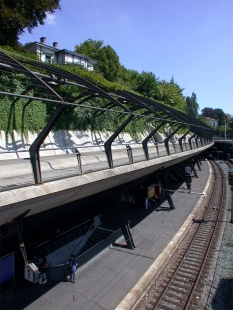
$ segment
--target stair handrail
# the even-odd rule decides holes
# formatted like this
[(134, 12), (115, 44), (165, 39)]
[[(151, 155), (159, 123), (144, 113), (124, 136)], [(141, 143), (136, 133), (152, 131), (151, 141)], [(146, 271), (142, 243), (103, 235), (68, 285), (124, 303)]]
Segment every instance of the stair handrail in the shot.
[(63, 232), (56, 236), (51, 238), (48, 240), (38, 245), (32, 249), (32, 252), (34, 252), (39, 248), (46, 245), (47, 244), (52, 242), (53, 240), (58, 239), (62, 236), (66, 235), (71, 232), (75, 230), (79, 227), (91, 221), (91, 219), (88, 220), (76, 226), (71, 228), (64, 232)]
[[(97, 215), (95, 220), (94, 220), (92, 225), (90, 226), (88, 230), (83, 236), (79, 242), (76, 246), (71, 253), (72, 254), (73, 254), (75, 250), (81, 243), (87, 234), (91, 229), (97, 220), (100, 220), (98, 219), (104, 215), (100, 214), (98, 215)], [(64, 263), (65, 264), (68, 262), (70, 255), (69, 256)]]

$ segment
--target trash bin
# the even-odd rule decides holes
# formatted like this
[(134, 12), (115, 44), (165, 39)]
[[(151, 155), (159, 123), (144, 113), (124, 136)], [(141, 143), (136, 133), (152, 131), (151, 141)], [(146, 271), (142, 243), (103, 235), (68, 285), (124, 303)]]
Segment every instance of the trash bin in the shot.
[(24, 279), (25, 279), (34, 284), (38, 282), (40, 272), (39, 271), (37, 267), (34, 263), (30, 263), (30, 264), (24, 266)]

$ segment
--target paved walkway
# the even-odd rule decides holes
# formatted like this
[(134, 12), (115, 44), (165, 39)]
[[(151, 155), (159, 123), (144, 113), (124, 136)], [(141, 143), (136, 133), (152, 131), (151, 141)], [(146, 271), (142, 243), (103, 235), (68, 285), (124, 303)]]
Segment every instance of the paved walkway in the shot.
[[(192, 189), (194, 193), (190, 193), (182, 187), (177, 190), (172, 196), (176, 210), (170, 211), (157, 211), (153, 208), (137, 210), (133, 209), (133, 205), (126, 210), (128, 217), (131, 221), (132, 225), (132, 233), (136, 249), (130, 250), (123, 246), (126, 244), (123, 238), (117, 241), (116, 245), (110, 247), (100, 254), (90, 262), (77, 271), (77, 280), (76, 284), (61, 282), (57, 283), (48, 281), (45, 285), (33, 285), (24, 281), (24, 285), (21, 286), (16, 284), (16, 289), (2, 296), (2, 305), (1, 309), (62, 309), (76, 309), (81, 310), (94, 309), (92, 310), (104, 309), (109, 310), (114, 309), (122, 302), (121, 307), (117, 309), (124, 309), (124, 298), (130, 292), (127, 298), (132, 298), (133, 294), (132, 289), (149, 269), (152, 266), (154, 266), (156, 260), (167, 246), (177, 233), (182, 225), (188, 225), (186, 220), (191, 213), (198, 202), (203, 199), (199, 193), (202, 193), (206, 186), (210, 174), (209, 170), (209, 166), (207, 162), (203, 162), (202, 166), (202, 171), (197, 171), (199, 178), (193, 178)], [(167, 201), (162, 207), (168, 207)], [(129, 300), (125, 300), (126, 305)]]

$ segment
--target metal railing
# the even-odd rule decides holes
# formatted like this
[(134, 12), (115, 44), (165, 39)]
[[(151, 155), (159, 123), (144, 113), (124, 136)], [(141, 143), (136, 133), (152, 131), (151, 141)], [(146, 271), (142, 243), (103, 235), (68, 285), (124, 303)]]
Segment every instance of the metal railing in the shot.
[[(41, 161), (46, 158), (53, 156), (59, 158), (59, 156), (76, 156), (77, 164), (71, 162), (67, 167), (55, 168), (49, 170), (41, 171), (46, 182), (54, 181), (59, 179), (63, 179), (72, 176), (82, 175), (88, 173), (108, 169), (107, 157), (104, 150), (92, 151), (87, 151), (90, 148), (99, 148), (105, 146), (102, 144), (97, 146), (95, 145), (90, 146), (81, 145), (77, 145), (73, 147), (57, 148), (41, 148), (39, 152), (54, 151), (65, 151), (61, 154), (47, 155), (41, 157)], [(111, 147), (122, 146), (122, 148), (111, 149), (115, 159), (113, 159), (114, 167), (117, 167), (144, 161), (148, 160), (142, 147), (134, 147), (140, 144), (134, 143), (130, 144), (126, 143), (127, 144), (115, 144)], [(33, 181), (33, 175), (31, 171), (22, 179), (22, 175), (18, 176), (16, 174), (15, 179), (9, 177), (6, 183), (0, 184), (0, 191), (10, 190), (8, 188), (15, 188), (36, 184)], [(187, 141), (182, 142), (183, 151), (178, 143), (169, 143), (169, 155), (175, 154), (180, 152), (198, 148), (202, 146), (201, 142), (196, 143), (194, 139), (189, 146)], [(154, 159), (168, 155), (168, 151), (165, 147), (164, 143), (156, 143), (153, 145), (149, 145), (148, 152), (150, 155), (149, 159)], [(1, 151), (0, 154), (16, 154), (28, 152), (29, 154), (29, 150), (20, 150), (18, 151)], [(30, 157), (23, 157), (14, 160), (25, 159), (30, 159)], [(52, 158), (47, 162), (50, 163), (57, 158)], [(7, 165), (12, 163), (12, 161), (8, 163), (3, 160)], [(82, 164), (84, 159), (87, 164)], [(69, 154), (68, 150), (73, 150)], [(86, 150), (81, 152), (82, 148)], [(24, 165), (29, 164), (25, 162)]]
[[(120, 227), (119, 229), (114, 232), (106, 238), (102, 240), (98, 243), (82, 254), (81, 255), (76, 257), (76, 258), (78, 265), (78, 269), (87, 263), (102, 251), (115, 242), (118, 238), (122, 236), (122, 232)], [(68, 272), (69, 262), (63, 264), (52, 266), (50, 266), (48, 270), (48, 279), (51, 280), (65, 280), (68, 274)]]
[(32, 252), (37, 254), (36, 255), (39, 257), (48, 256), (46, 255), (50, 254), (57, 249), (62, 247), (76, 239), (81, 236), (85, 235), (93, 225), (93, 219), (92, 221), (91, 219), (87, 221), (70, 229), (67, 231), (58, 235), (43, 243), (33, 248)]

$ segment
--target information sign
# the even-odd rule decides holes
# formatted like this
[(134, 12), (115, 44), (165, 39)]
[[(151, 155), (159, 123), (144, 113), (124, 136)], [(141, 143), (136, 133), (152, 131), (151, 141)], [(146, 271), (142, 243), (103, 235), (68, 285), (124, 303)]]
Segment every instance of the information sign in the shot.
[(155, 195), (155, 185), (154, 184), (150, 186), (147, 188), (147, 198), (150, 199), (154, 197)]

